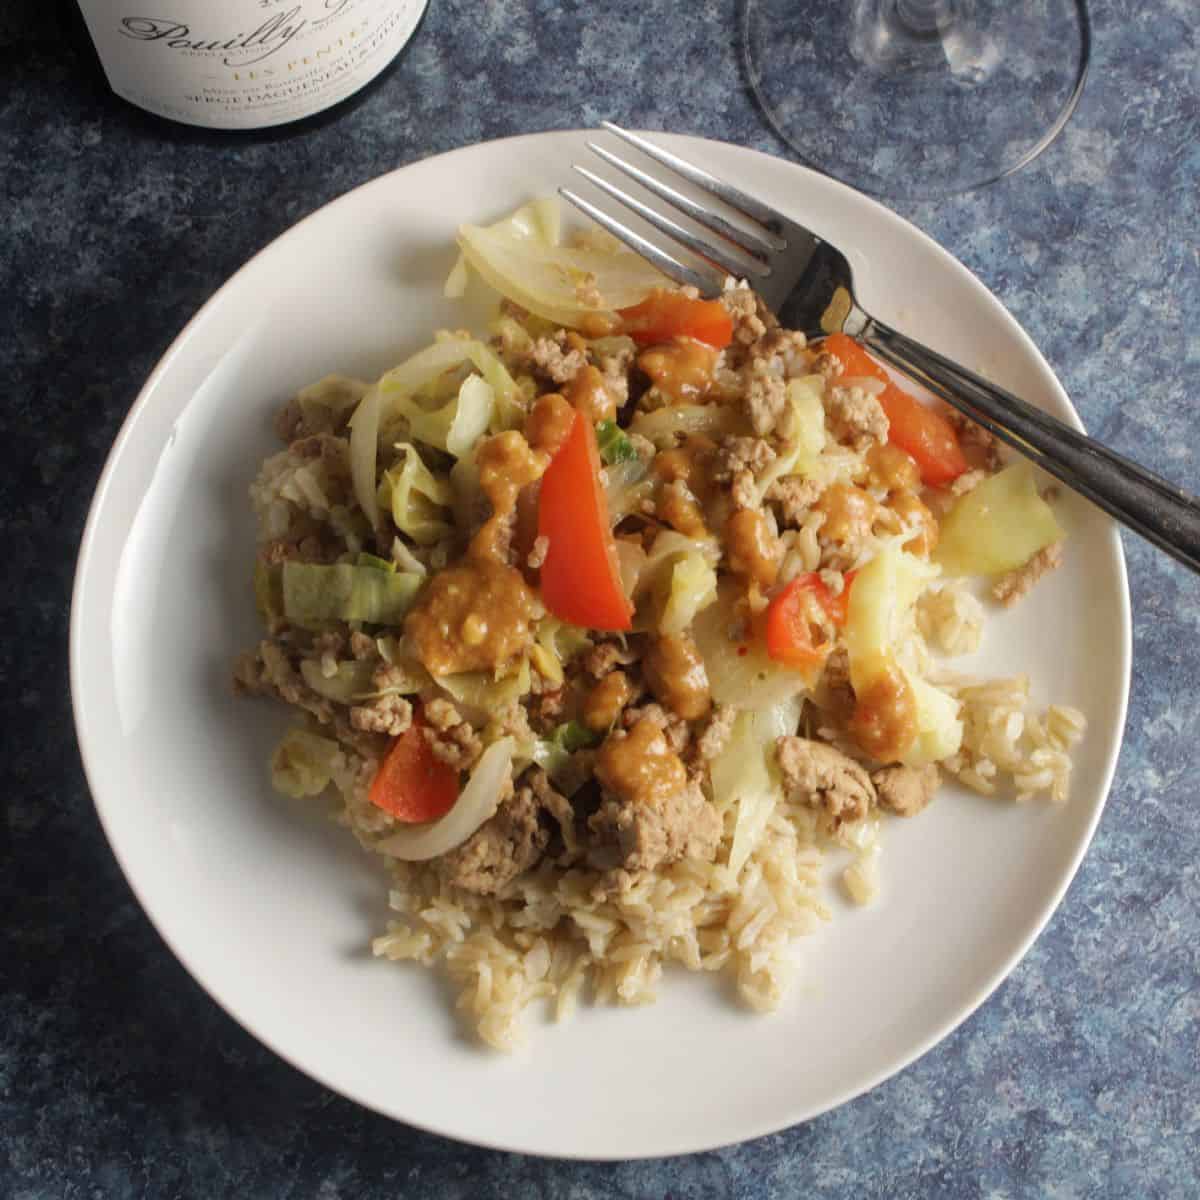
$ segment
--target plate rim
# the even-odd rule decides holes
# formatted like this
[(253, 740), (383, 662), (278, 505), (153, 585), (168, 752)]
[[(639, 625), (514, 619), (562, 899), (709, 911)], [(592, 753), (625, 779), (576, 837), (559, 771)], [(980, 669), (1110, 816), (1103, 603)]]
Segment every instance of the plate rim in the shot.
[[(1105, 532), (1115, 559), (1119, 623), (1118, 673), (1121, 686), (1113, 712), (1117, 734), (1099, 776), (1099, 801), (1060, 880), (1037, 919), (1012, 952), (997, 965), (974, 997), (928, 1035), (862, 1082), (845, 1087), (821, 1105), (721, 1137), (671, 1137), (661, 1149), (600, 1154), (539, 1149), (452, 1130), (389, 1110), (383, 1103), (353, 1093), (323, 1070), (300, 1064), (269, 1029), (234, 1010), (205, 979), (189, 953), (170, 936), (145, 895), (122, 850), (95, 782), (94, 752), (89, 750), (83, 688), (84, 668), (81, 627), (87, 575), (101, 526), (100, 517), (127, 445), (161, 381), (197, 329), (255, 264), (333, 209), (352, 203), (358, 194), (418, 166), (466, 157), (485, 147), (509, 146), (516, 152), (522, 143), (593, 136), (593, 129), (571, 128), (517, 134), (468, 144), (414, 160), (362, 182), (310, 212), (263, 245), (222, 282), (179, 330), (142, 384), (113, 441), (92, 495), (75, 563), (69, 615), (68, 660), (73, 723), (88, 790), (108, 846), (141, 909), (162, 942), (209, 998), (252, 1037), (298, 1072), (368, 1110), (421, 1131), (480, 1148), (567, 1160), (601, 1162), (673, 1157), (729, 1147), (806, 1123), (862, 1096), (908, 1068), (970, 1019), (1011, 975), (1056, 914), (1091, 845), (1109, 798), (1124, 741), (1132, 679), (1132, 609), (1125, 549), (1115, 521)], [(1077, 430), (1085, 429), (1074, 404), (1040, 349), (1002, 300), (965, 264), (918, 226), (874, 197), (790, 159), (718, 139), (652, 130), (645, 135), (665, 139), (678, 151), (714, 147), (762, 159), (864, 201), (938, 255), (949, 269), (962, 273), (996, 305), (1028, 355), (1054, 389)]]

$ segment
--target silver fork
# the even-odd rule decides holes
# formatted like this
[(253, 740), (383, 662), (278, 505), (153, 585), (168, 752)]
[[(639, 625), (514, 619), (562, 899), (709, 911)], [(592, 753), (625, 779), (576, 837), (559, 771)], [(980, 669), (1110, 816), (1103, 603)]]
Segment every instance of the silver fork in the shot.
[(582, 166), (574, 168), (599, 189), (693, 254), (695, 262), (665, 250), (569, 189), (560, 189), (563, 197), (678, 282), (693, 285), (706, 295), (719, 295), (727, 275), (746, 278), (784, 325), (814, 338), (842, 330), (855, 337), (880, 358), (913, 379), (1186, 566), (1200, 574), (1200, 500), (1112, 450), (866, 313), (855, 300), (851, 266), (838, 249), (778, 211), (644, 138), (605, 121), (604, 128), (741, 216), (737, 224), (708, 204), (701, 203), (596, 143), (587, 144), (601, 159), (713, 235), (701, 236)]

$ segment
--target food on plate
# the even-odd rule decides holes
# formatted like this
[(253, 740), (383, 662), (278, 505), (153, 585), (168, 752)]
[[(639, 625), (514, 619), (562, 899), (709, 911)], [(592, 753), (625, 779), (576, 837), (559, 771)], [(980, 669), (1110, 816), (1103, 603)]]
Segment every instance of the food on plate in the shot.
[(716, 301), (670, 286), (642, 260), (595, 233), (564, 242), (555, 207), (540, 200), (489, 228), (464, 227), (447, 295), (486, 284), (498, 292), (497, 314), (485, 333), (446, 332), (374, 382), (330, 375), (290, 400), (276, 421), (285, 448), (264, 461), (250, 492), (260, 528), (253, 586), (267, 635), (235, 668), (240, 690), (279, 697), (298, 717), (271, 757), (276, 788), (296, 798), (336, 794), (340, 820), (391, 868), (393, 923), (374, 943), (377, 956), (444, 967), (460, 989), (460, 1007), (485, 1043), (507, 1050), (520, 1039), (522, 1009), (544, 996), (561, 1018), (583, 996), (633, 1005), (652, 1000), (664, 963), (733, 975), (741, 997), (757, 1010), (777, 1006), (791, 965), (790, 942), (829, 916), (824, 877), (831, 866), (854, 903), (875, 895), (883, 823), (926, 810), (946, 775), (981, 793), (1064, 801), (1083, 715), (1063, 705), (1037, 710), (1025, 677), (978, 681), (948, 671), (946, 659), (978, 648), (989, 600), (1012, 604), (1061, 560), (1064, 532), (1029, 466), (1003, 463), (986, 433), (904, 391), (855, 341), (837, 334), (815, 345), (780, 327), (747, 286), (731, 279)]

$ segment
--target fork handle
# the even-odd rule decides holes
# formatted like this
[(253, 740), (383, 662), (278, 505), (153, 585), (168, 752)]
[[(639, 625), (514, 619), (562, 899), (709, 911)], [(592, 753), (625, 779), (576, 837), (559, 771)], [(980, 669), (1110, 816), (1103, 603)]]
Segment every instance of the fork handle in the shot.
[(879, 357), (917, 381), (1048, 472), (1196, 573), (1200, 573), (1200, 500), (1102, 444), (879, 321), (871, 318), (858, 336)]

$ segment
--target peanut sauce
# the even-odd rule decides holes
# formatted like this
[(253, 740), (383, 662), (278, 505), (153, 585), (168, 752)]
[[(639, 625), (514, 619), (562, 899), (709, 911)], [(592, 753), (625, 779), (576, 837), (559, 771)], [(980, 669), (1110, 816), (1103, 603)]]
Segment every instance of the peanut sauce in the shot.
[(886, 442), (873, 445), (867, 453), (868, 486), (876, 487), (888, 492), (916, 491), (920, 486), (920, 475), (916, 462), (908, 453), (891, 443)]
[(821, 531), (821, 540), (841, 543), (852, 543), (869, 534), (878, 513), (879, 505), (869, 493), (853, 485), (838, 481), (826, 488), (814, 506), (814, 510), (824, 513), (826, 519)]
[(857, 695), (856, 707), (849, 724), (851, 734), (864, 752), (880, 762), (895, 762), (909, 748), (917, 734), (916, 700), (911, 687), (898, 667), (890, 663), (882, 664), (877, 674)]
[(677, 337), (668, 342), (652, 347), (638, 356), (637, 364), (650, 378), (654, 385), (677, 402), (692, 403), (699, 401), (710, 388), (719, 351), (708, 345), (689, 337)]
[(779, 544), (762, 513), (756, 510), (740, 509), (731, 515), (725, 525), (725, 538), (728, 570), (764, 590), (774, 585), (778, 574), (780, 554)]
[(684, 482), (677, 480), (666, 484), (660, 489), (656, 502), (656, 512), (659, 518), (687, 537), (700, 537), (706, 535), (707, 529), (703, 512), (694, 496)]
[(525, 423), (525, 436), (529, 445), (552, 456), (566, 439), (574, 419), (575, 410), (563, 395), (556, 393), (548, 393), (539, 397), (532, 406)]
[(624, 708), (634, 696), (634, 689), (625, 673), (619, 670), (613, 670), (593, 686), (584, 698), (580, 713), (580, 719), (587, 728), (597, 732), (606, 732), (614, 726)]
[(544, 613), (539, 599), (516, 570), (504, 563), (484, 558), (468, 558), (459, 565), (441, 570), (431, 578), (419, 601), (406, 617), (405, 629), (422, 664), (435, 676), (473, 670), (497, 670), (528, 650), (533, 642), (533, 623)]
[(540, 600), (518, 571), (507, 563), (517, 499), (523, 489), (539, 480), (548, 462), (547, 454), (532, 450), (522, 435), (512, 430), (483, 440), (477, 453), (480, 487), (492, 505), (493, 513), (471, 541), (466, 558), (456, 566), (439, 571), (429, 581), (404, 623), (421, 663), (435, 676), (463, 671), (500, 669), (528, 649), (533, 641), (533, 623), (544, 614)]
[(607, 738), (597, 753), (595, 775), (603, 788), (617, 796), (633, 803), (656, 807), (664, 800), (683, 791), (687, 785), (687, 772), (681, 759), (669, 748), (664, 733), (656, 723), (647, 718), (641, 718), (626, 735), (612, 734)]
[(657, 700), (686, 721), (706, 716), (712, 705), (709, 683), (704, 662), (693, 640), (688, 635), (664, 635), (654, 638), (643, 661), (643, 671), (647, 684)]
[(602, 374), (595, 366), (588, 364), (583, 367), (566, 387), (565, 399), (592, 424), (605, 420), (616, 420), (617, 407)]
[(712, 473), (717, 446), (713, 440), (702, 434), (693, 434), (686, 437), (680, 446), (659, 452), (653, 460), (653, 471), (665, 482), (682, 481), (693, 495), (704, 500), (713, 489)]

